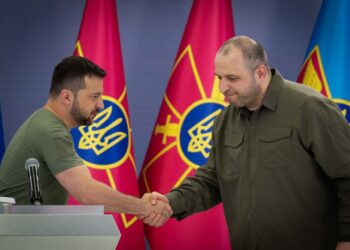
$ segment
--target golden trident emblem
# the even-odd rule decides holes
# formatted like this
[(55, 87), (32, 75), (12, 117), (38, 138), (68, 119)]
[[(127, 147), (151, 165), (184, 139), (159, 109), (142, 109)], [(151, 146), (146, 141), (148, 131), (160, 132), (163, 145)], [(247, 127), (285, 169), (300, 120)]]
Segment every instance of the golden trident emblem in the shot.
[[(212, 138), (212, 134), (211, 131), (216, 117), (221, 111), (221, 109), (218, 109), (212, 113), (201, 120), (187, 131), (191, 139), (187, 147), (188, 152), (193, 153), (201, 153), (206, 158), (208, 158), (211, 147), (210, 143)], [(161, 125), (157, 124), (155, 131), (155, 135), (163, 134), (162, 144), (166, 144), (167, 137), (172, 137), (177, 135), (178, 131), (178, 124), (170, 122), (171, 116), (168, 114), (165, 125)]]
[[(96, 155), (99, 155), (106, 151), (124, 139), (127, 135), (126, 133), (119, 131), (112, 133), (109, 135), (105, 136), (108, 132), (123, 122), (123, 118), (119, 118), (104, 128), (100, 128), (110, 117), (112, 113), (112, 105), (97, 114), (95, 118), (95, 122), (91, 126), (87, 126), (79, 127), (79, 130), (82, 135), (79, 141), (79, 146), (78, 144), (79, 149), (88, 150), (92, 149)], [(87, 132), (83, 129), (87, 127)]]
[(217, 109), (217, 110), (206, 117), (193, 126), (192, 128), (188, 130), (188, 134), (190, 135), (191, 139), (189, 143), (187, 148), (188, 152), (195, 153), (201, 152), (204, 157), (207, 158), (209, 157), (209, 152), (211, 148), (211, 147), (210, 143), (212, 138), (212, 134), (211, 132), (214, 122), (215, 117), (221, 112), (221, 109)]

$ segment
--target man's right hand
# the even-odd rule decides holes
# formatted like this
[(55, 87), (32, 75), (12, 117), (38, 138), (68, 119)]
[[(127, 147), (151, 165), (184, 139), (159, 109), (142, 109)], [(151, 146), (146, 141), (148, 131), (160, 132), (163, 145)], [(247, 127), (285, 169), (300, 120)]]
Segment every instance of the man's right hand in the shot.
[[(138, 218), (143, 220), (144, 223), (153, 226), (157, 227), (161, 226), (170, 218), (173, 213), (168, 200), (165, 196), (161, 194), (156, 192), (151, 192), (153, 193), (147, 193), (143, 195), (142, 200), (144, 200), (147, 204), (151, 206), (151, 210), (147, 210), (144, 215), (138, 216)], [(148, 212), (153, 211), (150, 213)], [(157, 202), (160, 201), (162, 202)]]

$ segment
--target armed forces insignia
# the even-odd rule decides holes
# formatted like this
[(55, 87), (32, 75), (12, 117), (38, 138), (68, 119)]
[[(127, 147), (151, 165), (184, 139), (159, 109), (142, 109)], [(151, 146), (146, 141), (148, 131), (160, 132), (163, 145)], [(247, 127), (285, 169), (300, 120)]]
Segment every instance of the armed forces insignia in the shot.
[(215, 100), (201, 100), (191, 104), (183, 115), (179, 125), (180, 125), (179, 134), (177, 137), (178, 143), (177, 142), (178, 151), (185, 162), (190, 165), (200, 167), (207, 161), (212, 144), (212, 128), (216, 117), (225, 107), (223, 103)]
[(89, 126), (81, 126), (72, 130), (75, 148), (78, 154), (90, 167), (98, 169), (111, 169), (119, 166), (127, 159), (130, 149), (130, 127), (126, 112), (121, 104), (113, 98), (108, 96), (103, 96), (104, 105), (104, 109), (99, 112), (95, 118), (93, 124)]

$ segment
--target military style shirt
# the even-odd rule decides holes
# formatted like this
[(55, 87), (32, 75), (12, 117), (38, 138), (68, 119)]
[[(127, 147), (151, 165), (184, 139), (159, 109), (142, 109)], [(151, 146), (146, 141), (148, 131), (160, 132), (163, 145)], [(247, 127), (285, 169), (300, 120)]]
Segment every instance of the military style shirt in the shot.
[(79, 158), (75, 152), (71, 135), (69, 131), (61, 121), (56, 116), (46, 109), (40, 109), (32, 114), (22, 125), (16, 133), (8, 146), (3, 158), (0, 169), (0, 196), (6, 196), (15, 198), (17, 204), (30, 204), (29, 187), (29, 182), (25, 166), (26, 159), (33, 158), (38, 160), (40, 165), (38, 173), (41, 195), (43, 199), (43, 204), (66, 204), (68, 196), (67, 192), (60, 184), (55, 177), (56, 174), (73, 167), (83, 165), (83, 161)]
[(258, 250), (334, 249), (338, 241), (350, 241), (350, 130), (349, 125), (334, 103), (305, 85), (294, 83), (283, 79), (277, 71), (272, 70), (272, 78), (260, 109), (252, 112), (245, 108), (237, 108), (230, 105), (215, 119), (212, 136), (212, 149), (206, 165), (198, 169), (195, 176), (189, 178), (167, 195), (174, 212), (174, 217), (182, 219), (189, 215), (209, 208), (222, 201), (229, 230), (232, 249), (239, 250), (260, 249)]

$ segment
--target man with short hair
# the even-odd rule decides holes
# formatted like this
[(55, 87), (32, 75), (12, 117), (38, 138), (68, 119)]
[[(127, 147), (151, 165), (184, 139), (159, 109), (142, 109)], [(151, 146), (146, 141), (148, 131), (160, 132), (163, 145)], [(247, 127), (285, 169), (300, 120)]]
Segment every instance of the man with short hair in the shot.
[(74, 148), (70, 129), (80, 125), (91, 125), (96, 114), (104, 107), (102, 98), (103, 88), (103, 79), (106, 75), (105, 71), (91, 61), (83, 57), (71, 56), (61, 61), (54, 69), (49, 97), (45, 106), (32, 114), (21, 126), (8, 146), (2, 161), (0, 172), (0, 196), (7, 196), (15, 198), (17, 204), (29, 204), (27, 174), (23, 164), (29, 158), (36, 158), (40, 163), (39, 176), (43, 204), (66, 204), (69, 193), (82, 204), (95, 204), (104, 205), (106, 211), (142, 215), (149, 215), (153, 213), (161, 222), (172, 212), (170, 206), (162, 202), (156, 207), (138, 198), (123, 194), (92, 178), (88, 169), (77, 155)]
[[(151, 194), (145, 194), (143, 198), (158, 204), (157, 200), (168, 201), (174, 212), (173, 217), (180, 220), (194, 213), (208, 209), (222, 202), (229, 231), (232, 249), (239, 250), (257, 249), (262, 250), (281, 249), (285, 250), (308, 249), (326, 250), (333, 249), (341, 250), (350, 249), (350, 126), (338, 108), (333, 102), (307, 86), (285, 80), (275, 69), (271, 69), (264, 49), (259, 43), (246, 36), (237, 36), (226, 41), (217, 53), (215, 60), (215, 72), (220, 81), (219, 88), (231, 104), (218, 115), (213, 125), (211, 153), (206, 164), (197, 170), (195, 175), (186, 179), (183, 183), (164, 196), (155, 192)], [(144, 218), (144, 222), (152, 225), (161, 226), (150, 217)]]

